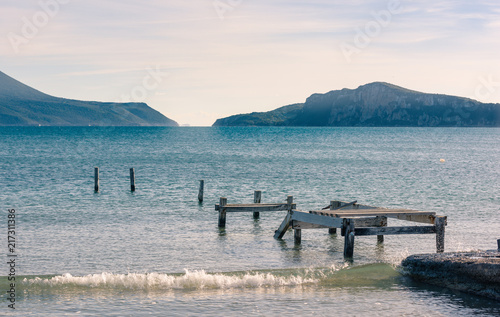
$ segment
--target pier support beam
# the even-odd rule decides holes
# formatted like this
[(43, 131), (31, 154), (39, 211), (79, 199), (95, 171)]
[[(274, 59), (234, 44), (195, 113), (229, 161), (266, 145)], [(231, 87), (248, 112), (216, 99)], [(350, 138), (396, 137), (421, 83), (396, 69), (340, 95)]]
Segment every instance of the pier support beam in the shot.
[(301, 229), (294, 229), (294, 243), (298, 245), (301, 244)]
[(95, 192), (99, 192), (99, 167), (95, 167), (94, 170), (94, 190)]
[[(376, 217), (377, 221), (380, 221), (381, 225), (379, 226), (383, 227), (387, 227), (387, 217)], [(384, 235), (377, 235), (377, 243), (380, 244), (384, 242)]]
[(203, 202), (204, 188), (204, 180), (200, 180), (199, 191), (198, 195), (198, 199), (200, 203)]
[(444, 252), (445, 245), (445, 241), (444, 239), (445, 233), (446, 217), (444, 216), (438, 216), (435, 218), (436, 236), (436, 253), (440, 253)]
[[(330, 210), (334, 210), (336, 208), (340, 207), (340, 204), (342, 204), (338, 201), (330, 201)], [(329, 228), (328, 232), (330, 233), (328, 234), (335, 234), (337, 233), (337, 229), (335, 228)]]
[(291, 220), (291, 212), (288, 212), (280, 226), (275, 232), (274, 237), (276, 239), (282, 239), (287, 230), (289, 229)]
[[(254, 191), (254, 203), (261, 203), (261, 191)], [(255, 219), (259, 219), (260, 215), (260, 212), (253, 212), (253, 218)]]
[(227, 205), (227, 198), (221, 197), (220, 199), (219, 212), (218, 227), (220, 228), (224, 228), (226, 224), (226, 210), (225, 206)]
[(282, 239), (284, 235), (289, 228), (291, 224), (291, 220), (293, 212), (292, 207), (293, 209), (293, 196), (287, 196), (288, 212), (280, 226), (275, 232), (274, 237), (276, 239)]
[(352, 219), (344, 219), (343, 228), (345, 232), (344, 251), (344, 259), (348, 260), (353, 258), (354, 246), (354, 238), (355, 234), (354, 233), (355, 229), (354, 224), (354, 220)]

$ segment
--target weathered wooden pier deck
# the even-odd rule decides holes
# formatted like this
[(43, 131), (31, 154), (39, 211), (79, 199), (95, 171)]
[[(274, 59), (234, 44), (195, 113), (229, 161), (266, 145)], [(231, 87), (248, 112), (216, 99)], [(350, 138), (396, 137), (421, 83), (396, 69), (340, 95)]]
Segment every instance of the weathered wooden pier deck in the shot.
[[(274, 236), (277, 239), (281, 239), (289, 228), (293, 228), (295, 243), (301, 244), (302, 229), (312, 229), (329, 228), (329, 233), (335, 233), (337, 228), (341, 228), (341, 234), (345, 237), (344, 246), (344, 258), (353, 258), (355, 236), (377, 235), (379, 242), (383, 242), (383, 235), (416, 234), (436, 234), (436, 246), (437, 252), (444, 252), (444, 235), (447, 218), (444, 216), (439, 216), (432, 212), (428, 212), (405, 209), (390, 209), (358, 204), (355, 202), (332, 201), (328, 207), (331, 210), (322, 210), (306, 212), (294, 209), (289, 211)], [(392, 218), (412, 222), (430, 224), (430, 226), (396, 226), (388, 227), (388, 218)]]
[(285, 211), (292, 212), (292, 210), (296, 208), (296, 204), (293, 203), (293, 196), (287, 196), (287, 200), (286, 203), (260, 203), (261, 199), (261, 191), (255, 191), (254, 196), (254, 204), (227, 204), (227, 198), (223, 197), (220, 198), (220, 203), (215, 205), (215, 210), (219, 211), (219, 217), (218, 226), (222, 228), (226, 226), (226, 213), (231, 212), (253, 212), (254, 218), (258, 218), (261, 211), (262, 212), (281, 211)]

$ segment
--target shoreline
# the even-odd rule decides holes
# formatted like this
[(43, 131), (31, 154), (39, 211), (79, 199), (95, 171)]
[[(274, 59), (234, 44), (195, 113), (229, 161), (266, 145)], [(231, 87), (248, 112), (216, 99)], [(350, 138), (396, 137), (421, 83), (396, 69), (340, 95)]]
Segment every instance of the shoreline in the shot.
[(500, 251), (496, 250), (490, 250), (488, 251), (464, 252), (456, 252), (429, 254), (412, 255), (403, 260), (401, 264), (403, 274), (407, 275), (418, 281), (434, 285), (441, 286), (471, 294), (477, 295), (500, 301)]

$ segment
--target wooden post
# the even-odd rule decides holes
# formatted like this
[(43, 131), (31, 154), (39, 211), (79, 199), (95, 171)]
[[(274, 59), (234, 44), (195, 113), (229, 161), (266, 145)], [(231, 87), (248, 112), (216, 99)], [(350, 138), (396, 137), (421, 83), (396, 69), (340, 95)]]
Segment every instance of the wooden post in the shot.
[(353, 258), (354, 246), (354, 220), (352, 219), (344, 219), (343, 227), (345, 231), (344, 252), (344, 259), (351, 259)]
[[(254, 191), (254, 203), (261, 203), (261, 191)], [(258, 212), (253, 212), (253, 217), (254, 219), (258, 219), (260, 215), (260, 213)]]
[[(376, 217), (376, 219), (381, 221), (382, 222), (381, 226), (386, 227), (387, 225), (387, 217)], [(382, 235), (377, 235), (377, 243), (379, 244), (384, 242), (384, 236)]]
[(301, 229), (294, 229), (294, 240), (295, 244), (301, 244)]
[(94, 190), (95, 192), (99, 192), (99, 167), (95, 167), (94, 170)]
[(134, 192), (136, 188), (135, 187), (135, 172), (134, 168), (130, 168), (130, 179), (131, 191)]
[(497, 246), (499, 253), (500, 251), (500, 239), (497, 239)]
[(289, 212), (292, 211), (293, 197), (294, 196), (287, 196), (287, 203), (289, 206), (288, 205), (288, 210)]
[(221, 228), (225, 227), (226, 223), (226, 210), (225, 206), (227, 205), (227, 198), (222, 197), (220, 198), (219, 213), (219, 217), (218, 226)]
[(198, 197), (199, 202), (203, 202), (204, 186), (204, 180), (200, 180), (199, 190)]
[[(336, 208), (340, 207), (340, 202), (336, 201), (330, 201), (330, 210), (334, 210)], [(337, 230), (336, 228), (329, 228), (329, 234), (336, 234)]]
[(436, 234), (436, 247), (437, 253), (441, 253), (444, 252), (445, 242), (444, 238), (445, 232), (446, 217), (442, 216), (436, 216), (435, 220)]

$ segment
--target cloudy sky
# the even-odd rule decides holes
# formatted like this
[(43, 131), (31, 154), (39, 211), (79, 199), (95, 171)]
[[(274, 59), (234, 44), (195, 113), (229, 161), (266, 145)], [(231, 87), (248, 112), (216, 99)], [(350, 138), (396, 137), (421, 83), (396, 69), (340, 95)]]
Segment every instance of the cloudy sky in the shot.
[(74, 99), (106, 101), (142, 101), (181, 124), (210, 125), (218, 118), (234, 114), (275, 109), (280, 106), (304, 101), (310, 94), (345, 88), (354, 88), (373, 81), (384, 81), (419, 91), (463, 96), (486, 102), (500, 102), (500, 4), (499, 0), (456, 1), (414, 0), (389, 1), (351, 0), (347, 1), (325, 0), (186, 0), (1, 0), (0, 5), (0, 71), (50, 95)]

